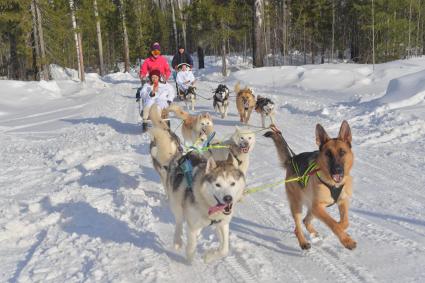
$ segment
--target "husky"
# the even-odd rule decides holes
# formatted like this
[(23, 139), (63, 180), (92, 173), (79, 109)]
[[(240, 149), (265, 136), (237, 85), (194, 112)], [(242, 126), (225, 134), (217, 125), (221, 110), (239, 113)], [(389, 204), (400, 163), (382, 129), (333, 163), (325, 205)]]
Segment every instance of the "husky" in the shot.
[(181, 107), (175, 104), (171, 104), (167, 111), (171, 112), (175, 112), (176, 116), (183, 120), (182, 133), (185, 143), (196, 144), (200, 142), (204, 142), (213, 131), (214, 131), (212, 118), (209, 113), (203, 113), (196, 116), (193, 116), (186, 112), (181, 109)]
[[(193, 260), (195, 253), (197, 242), (197, 238), (202, 229), (210, 225), (215, 225), (220, 244), (218, 249), (208, 251), (204, 254), (203, 259), (207, 263), (227, 255), (229, 250), (229, 224), (232, 218), (236, 204), (242, 197), (246, 185), (244, 175), (238, 168), (237, 161), (230, 156), (227, 161), (216, 162), (213, 158), (206, 159), (205, 157), (196, 153), (191, 152), (184, 156), (178, 153), (170, 163), (168, 170), (166, 188), (168, 191), (170, 206), (175, 218), (176, 223), (174, 237), (174, 249), (180, 249), (183, 244), (182, 236), (183, 232), (183, 222), (187, 221), (187, 235), (186, 258), (189, 263)], [(192, 169), (189, 177), (191, 181), (189, 181), (182, 166), (185, 162), (189, 162)]]
[(166, 121), (164, 121), (159, 113), (161, 112), (160, 108), (155, 104), (150, 108), (149, 116), (151, 119), (153, 127), (149, 129), (149, 133), (151, 137), (150, 150), (152, 161), (154, 168), (160, 176), (162, 184), (165, 186), (166, 171), (165, 169), (169, 164), (173, 157), (179, 152), (183, 151), (181, 147), (180, 139), (170, 129)]
[[(352, 195), (352, 179), (350, 172), (353, 165), (354, 155), (351, 149), (352, 134), (348, 123), (344, 120), (341, 125), (338, 138), (330, 138), (324, 129), (320, 124), (316, 124), (316, 140), (319, 150), (314, 152), (305, 152), (294, 156), (279, 130), (270, 131), (265, 134), (266, 137), (272, 138), (276, 147), (282, 166), (286, 171), (286, 179), (303, 176), (312, 175), (300, 182), (290, 182), (286, 184), (286, 191), (292, 215), (295, 222), (295, 234), (298, 239), (301, 249), (308, 249), (312, 246), (307, 241), (304, 235), (301, 224), (302, 210), (303, 205), (307, 205), (307, 213), (303, 222), (312, 239), (318, 235), (311, 222), (315, 216), (327, 225), (337, 237), (344, 247), (351, 250), (356, 248), (356, 243), (345, 231), (349, 225), (348, 214), (349, 200)], [(326, 207), (338, 203), (340, 218), (339, 223), (326, 211)], [(316, 165), (317, 167), (312, 174), (305, 175), (304, 168), (315, 168), (310, 165)]]
[(273, 125), (275, 125), (275, 118), (274, 120), (275, 114), (275, 105), (273, 101), (268, 98), (263, 97), (259, 95), (258, 94), (256, 103), (255, 110), (257, 113), (261, 114), (262, 126), (264, 129), (265, 127), (265, 121), (266, 117), (270, 117), (271, 123)]
[(218, 86), (214, 92), (213, 101), (213, 106), (216, 111), (217, 112), (221, 114), (221, 118), (223, 119), (227, 117), (227, 113), (228, 109), (229, 101), (228, 102), (229, 96), (229, 90), (226, 85), (222, 84), (218, 85)]
[(240, 117), (240, 122), (247, 124), (249, 120), (256, 103), (255, 96), (252, 89), (247, 87), (243, 89), (240, 88), (240, 86), (239, 81), (235, 86), (235, 93), (237, 94), (236, 101), (237, 110), (238, 110)]
[[(179, 92), (179, 96), (181, 100), (184, 100), (186, 107), (187, 110), (191, 109), (191, 111), (194, 111), (195, 109), (196, 97), (196, 87), (192, 86), (189, 86), (186, 92), (180, 89), (178, 89)], [(189, 105), (189, 100), (191, 104), (191, 106), (189, 106)]]
[(235, 131), (231, 137), (227, 140), (223, 141), (220, 145), (227, 146), (229, 147), (225, 149), (210, 149), (204, 154), (207, 156), (213, 156), (214, 160), (225, 160), (229, 154), (235, 158), (238, 163), (238, 167), (244, 174), (246, 176), (249, 165), (249, 156), (253, 149), (256, 141), (255, 133), (251, 131), (246, 129), (242, 129), (236, 126)]

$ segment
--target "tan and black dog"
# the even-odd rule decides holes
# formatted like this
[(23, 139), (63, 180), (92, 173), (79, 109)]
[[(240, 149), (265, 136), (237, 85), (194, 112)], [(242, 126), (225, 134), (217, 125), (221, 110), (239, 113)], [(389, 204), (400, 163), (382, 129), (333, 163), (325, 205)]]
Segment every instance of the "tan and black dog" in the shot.
[[(347, 122), (343, 121), (337, 138), (330, 138), (322, 126), (317, 123), (316, 130), (316, 143), (319, 147), (319, 151), (302, 153), (295, 156), (278, 129), (267, 132), (264, 136), (272, 138), (277, 149), (278, 155), (283, 167), (286, 171), (286, 180), (296, 177), (304, 176), (303, 180), (286, 183), (286, 190), (291, 212), (295, 222), (295, 233), (302, 249), (307, 249), (311, 247), (304, 235), (302, 228), (302, 206), (307, 205), (307, 213), (303, 221), (306, 228), (313, 238), (317, 236), (317, 232), (312, 225), (312, 219), (316, 217), (328, 226), (346, 248), (351, 250), (356, 247), (356, 243), (345, 231), (349, 225), (348, 214), (349, 200), (352, 195), (352, 179), (350, 172), (353, 165), (354, 156), (351, 147), (352, 136), (350, 128)], [(335, 203), (339, 206), (340, 221), (338, 222), (331, 217), (325, 208)], [(316, 168), (308, 175), (307, 168), (311, 169)]]
[(182, 134), (185, 142), (193, 144), (197, 143), (204, 142), (208, 137), (214, 130), (214, 126), (212, 118), (209, 113), (202, 113), (198, 115), (192, 115), (182, 110), (180, 106), (176, 104), (171, 104), (166, 111), (171, 112), (175, 112), (176, 116), (184, 121), (182, 125)]
[(235, 86), (235, 93), (237, 94), (236, 101), (237, 110), (238, 110), (240, 117), (240, 122), (247, 124), (250, 118), (252, 112), (256, 105), (256, 101), (255, 96), (253, 93), (252, 89), (246, 87), (242, 90), (240, 87), (239, 81)]

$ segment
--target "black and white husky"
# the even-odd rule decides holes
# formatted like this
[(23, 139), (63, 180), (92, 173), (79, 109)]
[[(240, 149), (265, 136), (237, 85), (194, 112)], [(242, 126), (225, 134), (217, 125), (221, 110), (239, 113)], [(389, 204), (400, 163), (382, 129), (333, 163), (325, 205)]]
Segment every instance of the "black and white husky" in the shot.
[(224, 84), (220, 84), (216, 89), (214, 92), (213, 100), (214, 98), (213, 105), (214, 109), (222, 115), (220, 116), (224, 119), (227, 115), (228, 107), (229, 103), (228, 98), (229, 100), (229, 89)]
[(273, 101), (268, 98), (262, 97), (258, 95), (256, 103), (255, 110), (257, 113), (261, 114), (262, 123), (262, 127), (265, 128), (265, 121), (266, 117), (270, 117), (271, 123), (271, 124), (275, 124), (275, 118), (274, 120), (275, 112), (275, 105)]

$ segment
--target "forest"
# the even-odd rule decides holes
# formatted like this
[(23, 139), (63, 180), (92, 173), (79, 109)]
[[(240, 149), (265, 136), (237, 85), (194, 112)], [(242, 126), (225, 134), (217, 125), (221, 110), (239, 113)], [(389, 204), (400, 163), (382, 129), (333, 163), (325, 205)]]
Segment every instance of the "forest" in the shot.
[[(0, 78), (22, 80), (49, 80), (49, 64), (55, 64), (65, 67), (79, 69), (80, 79), (84, 81), (84, 72), (96, 72), (102, 75), (119, 70), (119, 64), (123, 64), (125, 72), (138, 65), (140, 60), (148, 56), (150, 44), (154, 41), (160, 42), (163, 54), (173, 55), (180, 44), (193, 54), (201, 51), (206, 55), (222, 56), (224, 64), (227, 55), (238, 54), (248, 61), (255, 67), (285, 65), (316, 64), (335, 62), (364, 63), (379, 63), (418, 56), (425, 54), (425, 0), (229, 0), (0, 0)], [(223, 63), (223, 74), (227, 73)]]

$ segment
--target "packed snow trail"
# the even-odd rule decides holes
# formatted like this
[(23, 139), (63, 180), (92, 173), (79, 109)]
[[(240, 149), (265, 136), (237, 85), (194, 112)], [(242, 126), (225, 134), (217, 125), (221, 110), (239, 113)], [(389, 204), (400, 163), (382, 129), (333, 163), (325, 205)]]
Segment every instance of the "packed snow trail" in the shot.
[[(294, 228), (283, 186), (248, 195), (237, 207), (230, 229), (230, 252), (228, 257), (205, 265), (200, 256), (218, 242), (213, 227), (206, 228), (199, 239), (196, 258), (191, 266), (184, 261), (184, 250), (176, 251), (172, 248), (174, 221), (158, 176), (151, 165), (148, 136), (142, 135), (134, 94), (139, 81), (128, 74), (115, 74), (103, 79), (92, 78), (83, 89), (72, 84), (66, 97), (48, 101), (40, 108), (29, 105), (21, 112), (10, 107), (10, 112), (0, 116), (1, 147), (0, 238), (1, 282), (390, 282), (423, 282), (425, 254), (424, 181), (423, 168), (424, 136), (417, 130), (415, 143), (399, 137), (392, 131), (376, 132), (388, 139), (376, 142), (369, 129), (373, 127), (379, 128), (379, 120), (404, 131), (410, 120), (394, 119), (391, 112), (381, 114), (371, 112), (370, 104), (363, 103), (384, 94), (386, 84), (375, 78), (376, 85), (363, 83), (369, 76), (368, 71), (353, 65), (360, 78), (341, 80), (341, 90), (335, 84), (327, 92), (326, 85), (320, 84), (320, 71), (297, 67), (300, 74), (290, 80), (300, 85), (269, 86), (259, 70), (239, 71), (224, 82), (232, 89), (237, 79), (244, 76), (254, 85), (256, 93), (272, 98), (278, 104), (277, 123), (291, 147), (297, 152), (316, 150), (314, 131), (316, 123), (321, 123), (331, 136), (336, 136), (342, 119), (347, 119), (352, 127), (355, 159), (353, 174), (355, 180), (348, 233), (359, 243), (354, 251), (346, 250), (324, 223), (313, 221), (323, 239), (312, 244), (311, 250), (302, 252), (293, 232)], [(284, 176), (271, 141), (260, 135), (251, 156), (247, 179), (249, 187), (280, 181)], [(240, 123), (232, 98), (228, 118), (224, 120), (215, 115), (214, 120), (218, 137), (228, 137)], [(221, 80), (214, 72), (199, 72), (198, 92), (207, 98)], [(212, 111), (212, 101), (199, 98), (195, 111)], [(335, 75), (351, 70), (347, 65), (327, 65)], [(259, 114), (253, 113), (250, 123), (257, 127), (261, 124)], [(413, 73), (425, 68), (424, 61), (405, 73)], [(329, 209), (338, 220), (337, 206)], [(171, 122), (173, 130), (180, 122), (173, 118)]]

